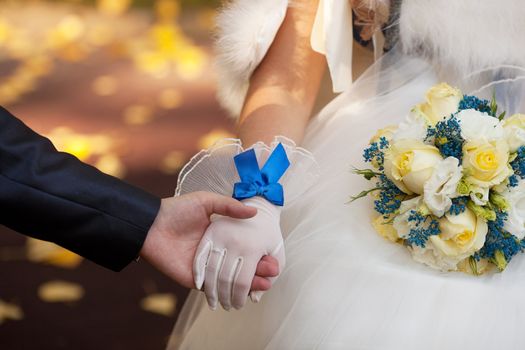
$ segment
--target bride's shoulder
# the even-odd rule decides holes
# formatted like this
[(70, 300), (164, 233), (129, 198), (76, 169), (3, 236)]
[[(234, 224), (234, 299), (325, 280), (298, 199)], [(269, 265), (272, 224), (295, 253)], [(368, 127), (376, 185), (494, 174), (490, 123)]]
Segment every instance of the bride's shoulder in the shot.
[(218, 85), (218, 98), (224, 108), (229, 111), (232, 116), (238, 116), (248, 88), (249, 79), (255, 69), (263, 59), (285, 17), (288, 5), (288, 0), (263, 0), (259, 1), (247, 0), (235, 0), (227, 2), (220, 10), (216, 19), (215, 63)]

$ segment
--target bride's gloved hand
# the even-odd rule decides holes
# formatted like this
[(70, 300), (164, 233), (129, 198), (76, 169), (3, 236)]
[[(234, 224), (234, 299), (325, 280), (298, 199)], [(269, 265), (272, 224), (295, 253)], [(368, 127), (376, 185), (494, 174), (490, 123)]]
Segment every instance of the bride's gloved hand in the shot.
[[(194, 267), (195, 284), (199, 290), (204, 282), (204, 289), (209, 306), (215, 310), (218, 301), (227, 311), (232, 307), (239, 309), (245, 305), (259, 260), (267, 255), (274, 257), (278, 260), (280, 272), (285, 266), (285, 257), (280, 222), (281, 207), (273, 204), (261, 197), (254, 197), (242, 201), (245, 205), (257, 208), (257, 213), (255, 217), (248, 219), (240, 220), (222, 216), (215, 217), (206, 232), (197, 251)], [(263, 292), (252, 292), (252, 299), (258, 302)]]
[[(260, 170), (255, 152), (251, 149), (234, 157), (235, 164), (241, 181), (235, 184), (233, 197), (242, 201), (246, 205), (258, 209), (255, 217), (245, 220), (239, 220), (223, 217), (213, 219), (200, 244), (195, 258), (194, 267), (195, 284), (199, 289), (204, 282), (204, 290), (209, 304), (212, 309), (217, 308), (217, 300), (227, 310), (233, 307), (238, 309), (244, 306), (250, 290), (250, 286), (256, 271), (257, 264), (261, 258), (268, 255), (273, 256), (278, 260), (280, 271), (284, 268), (285, 258), (280, 223), (281, 209), (284, 203), (284, 193), (282, 185), (278, 182), (290, 165), (286, 152), (283, 146), (279, 143)], [(257, 292), (252, 295), (252, 300), (257, 301), (261, 298), (263, 292)]]
[[(264, 293), (285, 268), (285, 255), (280, 225), (280, 215), (285, 202), (291, 202), (303, 194), (318, 178), (319, 171), (313, 155), (284, 137), (276, 137), (270, 147), (259, 141), (244, 152), (239, 140), (223, 140), (208, 150), (201, 151), (186, 165), (179, 176), (176, 195), (198, 191), (206, 191), (229, 195), (249, 206), (255, 207), (258, 211), (255, 217), (244, 220), (238, 220), (221, 216), (214, 216), (197, 249), (193, 263), (193, 273), (195, 285), (200, 290), (203, 286), (209, 305), (215, 309), (219, 303), (226, 309), (243, 307), (249, 295), (254, 302), (259, 301)], [(256, 281), (264, 281), (267, 285), (258, 285), (257, 290), (250, 291), (250, 285), (256, 273), (258, 277)], [(275, 265), (276, 259), (279, 264), (278, 269)]]

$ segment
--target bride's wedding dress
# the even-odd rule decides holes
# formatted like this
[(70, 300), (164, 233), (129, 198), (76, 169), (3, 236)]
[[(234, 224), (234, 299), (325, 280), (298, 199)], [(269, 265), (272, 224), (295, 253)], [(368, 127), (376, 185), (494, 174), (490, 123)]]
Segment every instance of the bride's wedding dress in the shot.
[(525, 5), (519, 0), (490, 1), (404, 0), (399, 10), (399, 43), (354, 83), (344, 87), (348, 63), (340, 61), (349, 54), (334, 50), (336, 39), (352, 37), (336, 29), (349, 22), (337, 12), (327, 13), (327, 9), (342, 5), (343, 0), (324, 1), (320, 2), (324, 9), (324, 46), (333, 79), (344, 91), (312, 120), (302, 145), (315, 155), (321, 170), (320, 181), (301, 198), (285, 208), (281, 218), (288, 264), (271, 291), (265, 294), (260, 303), (247, 305), (240, 311), (210, 311), (201, 293), (192, 292), (183, 310), (170, 342), (170, 348), (199, 349), (525, 349), (525, 337), (522, 328), (525, 322), (525, 255), (516, 257), (504, 273), (493, 273), (476, 277), (461, 273), (440, 273), (414, 261), (407, 250), (380, 237), (372, 228), (373, 206), (369, 199), (346, 205), (350, 195), (358, 193), (369, 185), (365, 180), (351, 173), (351, 165), (362, 166), (362, 150), (379, 127), (399, 123), (413, 106), (421, 101), (425, 91), (436, 82), (446, 81), (461, 88), (466, 93), (473, 93), (490, 98), (495, 93), (501, 107), (511, 113), (525, 110)]

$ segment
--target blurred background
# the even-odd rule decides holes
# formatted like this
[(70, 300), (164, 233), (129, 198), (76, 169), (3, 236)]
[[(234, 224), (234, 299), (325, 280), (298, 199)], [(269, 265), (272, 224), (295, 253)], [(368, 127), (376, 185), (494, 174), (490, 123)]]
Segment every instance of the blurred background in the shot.
[[(218, 0), (0, 0), (0, 103), (36, 131), (49, 137), (58, 149), (68, 152), (110, 174), (130, 182), (162, 197), (173, 195), (178, 171), (193, 154), (220, 138), (232, 136), (233, 126), (215, 100), (214, 78), (211, 66), (211, 37)], [(0, 226), (0, 349), (163, 349), (185, 298), (187, 292), (144, 263), (133, 263), (121, 273), (112, 273), (52, 244), (27, 238)]]

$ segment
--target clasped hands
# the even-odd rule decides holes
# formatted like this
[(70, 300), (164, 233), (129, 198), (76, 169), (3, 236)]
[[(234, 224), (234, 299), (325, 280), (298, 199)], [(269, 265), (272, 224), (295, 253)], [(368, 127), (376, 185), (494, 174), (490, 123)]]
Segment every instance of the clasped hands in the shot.
[(280, 227), (280, 208), (259, 197), (250, 198), (241, 202), (235, 199), (205, 192), (195, 192), (178, 197), (163, 199), (159, 212), (147, 236), (140, 254), (146, 260), (159, 270), (185, 287), (201, 289), (203, 286), (208, 303), (213, 310), (220, 303), (227, 311), (232, 307), (239, 309), (244, 306), (249, 295), (254, 302), (259, 301), (263, 293), (271, 288), (272, 284), (284, 267), (285, 261), (283, 242)]

